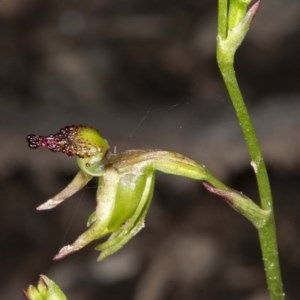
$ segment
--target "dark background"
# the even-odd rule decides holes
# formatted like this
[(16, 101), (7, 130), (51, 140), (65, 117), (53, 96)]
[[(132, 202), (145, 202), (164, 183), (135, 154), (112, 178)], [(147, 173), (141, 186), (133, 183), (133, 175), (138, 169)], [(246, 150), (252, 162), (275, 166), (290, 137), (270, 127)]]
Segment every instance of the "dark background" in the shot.
[[(96, 263), (97, 254), (91, 246), (56, 263), (51, 260), (60, 247), (72, 241), (84, 230), (86, 219), (95, 206), (95, 182), (53, 211), (37, 212), (35, 207), (62, 189), (77, 171), (74, 159), (45, 150), (35, 151), (28, 149), (25, 138), (28, 133), (46, 134), (54, 133), (67, 124), (83, 124), (96, 126), (116, 150), (135, 148), (162, 148), (183, 153), (201, 163), (229, 185), (257, 200), (255, 181), (245, 145), (215, 62), (215, 46), (217, 1), (106, 0), (65, 1), (57, 0), (1, 0), (0, 5), (0, 187), (1, 191), (0, 230), (1, 279), (0, 299), (22, 299), (22, 290), (30, 283), (36, 283), (39, 273), (47, 274), (63, 288), (71, 300), (108, 299), (159, 300), (198, 299), (259, 300), (268, 299), (261, 258), (256, 232), (250, 224), (219, 199), (207, 193), (199, 182), (158, 174), (153, 203), (147, 217), (146, 228), (117, 254), (100, 263)], [(299, 299), (300, 261), (300, 206), (299, 198), (300, 104), (299, 100), (300, 0), (274, 1), (262, 1), (261, 7), (247, 38), (237, 55), (236, 68), (266, 159), (273, 189), (283, 276), (288, 299)]]

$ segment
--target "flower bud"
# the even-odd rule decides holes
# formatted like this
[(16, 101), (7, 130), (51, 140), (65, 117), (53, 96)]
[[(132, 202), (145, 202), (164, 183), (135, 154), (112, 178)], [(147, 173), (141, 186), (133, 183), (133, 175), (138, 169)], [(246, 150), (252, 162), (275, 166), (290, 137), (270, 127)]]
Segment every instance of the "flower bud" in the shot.
[(29, 300), (67, 300), (67, 298), (56, 283), (51, 280), (46, 276), (44, 275), (40, 275), (40, 278), (37, 287), (30, 285), (26, 291), (24, 291), (24, 293), (25, 297)]

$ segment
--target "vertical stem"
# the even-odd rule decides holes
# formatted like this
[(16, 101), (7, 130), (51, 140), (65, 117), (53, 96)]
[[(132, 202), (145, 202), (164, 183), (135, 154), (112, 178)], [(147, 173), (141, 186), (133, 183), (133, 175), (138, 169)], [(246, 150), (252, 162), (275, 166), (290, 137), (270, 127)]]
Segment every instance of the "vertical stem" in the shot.
[(261, 208), (267, 210), (271, 211), (271, 216), (268, 222), (262, 228), (258, 230), (267, 281), (270, 296), (272, 300), (280, 300), (284, 299), (284, 295), (281, 276), (278, 254), (276, 235), (274, 215), (271, 192), (268, 175), (262, 154), (250, 116), (248, 112), (235, 75), (234, 66), (234, 52), (224, 50), (220, 45), (220, 41), (224, 39), (224, 28), (228, 28), (223, 18), (228, 15), (228, 0), (219, 0), (218, 25), (217, 59), (220, 70), (227, 89), (236, 113), (241, 128), (248, 147), (249, 152), (251, 159), (251, 164), (254, 169), (260, 197)]
[(228, 1), (220, 0), (218, 0), (218, 35), (223, 39), (225, 39), (227, 34), (227, 30), (228, 10)]
[(267, 171), (254, 130), (254, 128), (248, 113), (239, 88), (235, 75), (235, 73), (232, 66), (223, 66), (221, 62), (220, 67), (223, 78), (237, 115), (242, 130), (247, 144), (254, 168), (260, 196), (261, 207), (272, 212), (269, 221), (262, 228), (258, 230), (265, 270), (270, 295), (272, 300), (280, 300), (284, 299), (284, 294), (282, 284), (278, 254), (274, 216), (271, 193)]
[(273, 209), (271, 191), (267, 171), (255, 132), (254, 127), (251, 120), (242, 96), (236, 77), (233, 65), (233, 60), (228, 59), (224, 59), (225, 54), (224, 53), (221, 55), (217, 55), (218, 59), (218, 63), (228, 92), (235, 110), (241, 128), (248, 147), (249, 153), (252, 161), (251, 163), (254, 169), (257, 181), (261, 202), (261, 207), (266, 210)]

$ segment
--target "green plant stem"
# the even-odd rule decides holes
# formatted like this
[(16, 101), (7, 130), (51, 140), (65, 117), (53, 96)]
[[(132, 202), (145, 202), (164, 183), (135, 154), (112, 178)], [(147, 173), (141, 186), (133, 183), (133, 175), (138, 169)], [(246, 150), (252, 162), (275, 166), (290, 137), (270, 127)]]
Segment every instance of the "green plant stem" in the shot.
[(262, 227), (258, 229), (259, 236), (269, 293), (272, 300), (280, 300), (284, 299), (284, 293), (283, 289), (279, 262), (277, 245), (273, 205), (271, 192), (268, 175), (262, 154), (250, 116), (248, 112), (236, 78), (234, 67), (234, 55), (235, 51), (227, 51), (222, 48), (219, 41), (224, 39), (224, 28), (220, 28), (224, 25), (224, 15), (227, 16), (228, 12), (228, 7), (224, 4), (229, 2), (226, 0), (219, 0), (218, 24), (218, 31), (217, 59), (220, 70), (227, 89), (236, 113), (241, 128), (248, 147), (249, 152), (251, 159), (251, 164), (254, 168), (259, 192), (261, 207), (262, 209), (271, 211), (271, 216), (267, 223)]
[(241, 126), (249, 151), (254, 166), (259, 191), (262, 209), (271, 210), (271, 215), (267, 224), (258, 230), (265, 269), (268, 286), (272, 300), (280, 300), (284, 299), (284, 295), (280, 270), (277, 246), (275, 224), (271, 193), (267, 171), (265, 165), (255, 133), (254, 129), (242, 97), (235, 75), (233, 68), (221, 64), (220, 67), (223, 78), (227, 88)]
[(220, 38), (224, 39), (226, 38), (228, 23), (227, 25), (228, 15), (228, 1), (225, 1), (219, 0), (218, 7), (218, 36), (220, 36)]

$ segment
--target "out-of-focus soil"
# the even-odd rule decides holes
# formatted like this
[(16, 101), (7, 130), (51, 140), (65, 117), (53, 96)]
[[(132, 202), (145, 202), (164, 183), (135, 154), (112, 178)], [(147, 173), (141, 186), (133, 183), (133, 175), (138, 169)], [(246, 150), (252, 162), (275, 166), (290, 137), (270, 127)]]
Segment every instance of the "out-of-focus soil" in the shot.
[[(40, 273), (47, 274), (65, 290), (70, 299), (79, 300), (105, 299), (110, 300), (179, 300), (183, 299), (236, 300), (259, 300), (268, 299), (257, 235), (252, 226), (221, 200), (207, 193), (199, 182), (158, 174), (153, 201), (144, 229), (127, 245), (115, 255), (100, 263), (96, 263), (97, 254), (91, 246), (60, 261), (53, 262), (52, 258), (61, 246), (70, 242), (84, 230), (86, 219), (95, 206), (95, 182), (53, 211), (37, 212), (34, 208), (63, 188), (77, 171), (74, 159), (44, 150), (31, 151), (27, 146), (25, 138), (28, 133), (46, 134), (54, 133), (67, 124), (84, 124), (97, 127), (116, 150), (135, 148), (162, 148), (182, 153), (200, 162), (229, 185), (256, 199), (257, 195), (254, 177), (245, 145), (215, 62), (215, 46), (217, 1), (177, 1), (122, 0), (110, 1), (6, 0), (0, 2), (0, 140), (0, 186), (1, 190), (0, 231), (0, 252), (1, 266), (0, 299), (22, 299), (22, 290), (30, 283), (35, 283)], [(284, 1), (276, 0), (271, 3), (263, 2), (247, 38), (237, 55), (236, 68), (267, 162), (273, 191), (283, 276), (288, 299), (299, 299), (300, 259), (300, 206), (298, 189), (300, 177), (300, 91), (299, 78), (300, 28), (299, 24), (300, 2), (296, 0)]]

